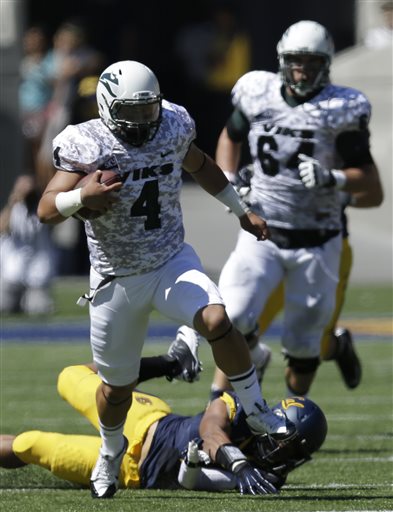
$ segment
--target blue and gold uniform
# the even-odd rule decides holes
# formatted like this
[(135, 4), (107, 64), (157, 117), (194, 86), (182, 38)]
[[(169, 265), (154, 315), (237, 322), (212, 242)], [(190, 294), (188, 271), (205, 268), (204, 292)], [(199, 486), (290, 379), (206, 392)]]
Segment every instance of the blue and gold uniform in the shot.
[[(189, 441), (199, 436), (199, 426), (203, 413), (192, 416), (181, 416), (172, 413), (170, 406), (159, 397), (134, 390), (132, 406), (128, 414), (123, 434), (129, 439), (129, 446), (122, 463), (120, 477), (120, 486), (130, 488), (147, 488), (158, 487), (164, 483), (167, 488), (170, 480), (173, 486), (177, 481), (177, 474), (182, 453), (187, 447)], [(30, 431), (18, 435), (13, 443), (13, 452), (25, 463), (38, 465), (47, 469), (60, 478), (88, 486), (91, 473), (97, 458), (101, 443), (100, 436), (68, 435), (52, 432)], [(59, 375), (58, 384), (59, 393), (71, 406), (88, 419), (93, 426), (98, 430), (98, 418), (95, 399), (96, 389), (100, 382), (99, 377), (86, 366), (71, 366), (64, 369)], [(141, 464), (142, 449), (150, 427), (157, 423), (147, 455)], [(239, 405), (229, 394), (226, 398), (232, 417), (236, 418), (235, 410)]]
[[(172, 413), (170, 406), (158, 397), (150, 394), (134, 391), (132, 406), (127, 417), (124, 433), (130, 442), (122, 463), (120, 477), (120, 486), (128, 488), (157, 488), (177, 485), (177, 474), (182, 454), (187, 448), (189, 441), (199, 437), (199, 426), (203, 413), (192, 416), (182, 416)], [(25, 463), (38, 465), (47, 469), (60, 478), (84, 485), (88, 485), (92, 469), (95, 464), (102, 441), (99, 436), (68, 435), (38, 431), (28, 431), (17, 436), (13, 443), (13, 452)], [(95, 399), (96, 390), (100, 382), (99, 377), (89, 368), (83, 365), (67, 367), (60, 373), (58, 381), (58, 393), (76, 410), (88, 419), (93, 426), (98, 430), (98, 418)], [(233, 441), (237, 444), (250, 437), (250, 432), (245, 420), (245, 415), (236, 396), (231, 393), (225, 393), (221, 398), (227, 405), (232, 427)], [(151, 426), (156, 427), (146, 454), (141, 464), (144, 445)]]

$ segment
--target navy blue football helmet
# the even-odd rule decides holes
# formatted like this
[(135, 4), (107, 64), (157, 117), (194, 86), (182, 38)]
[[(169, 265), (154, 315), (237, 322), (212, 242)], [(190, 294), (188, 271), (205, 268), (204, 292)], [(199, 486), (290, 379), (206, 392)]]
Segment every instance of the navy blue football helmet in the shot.
[(326, 437), (328, 428), (326, 418), (323, 412), (312, 400), (302, 397), (292, 397), (283, 400), (271, 408), (277, 415), (285, 415), (295, 426), (297, 430), (297, 434), (291, 438), (285, 441), (277, 441), (268, 435), (256, 436), (253, 445), (253, 451), (255, 459), (255, 463), (267, 471), (271, 471), (277, 475), (280, 475), (284, 480), (289, 472), (307, 461), (311, 459), (311, 455), (321, 447)]

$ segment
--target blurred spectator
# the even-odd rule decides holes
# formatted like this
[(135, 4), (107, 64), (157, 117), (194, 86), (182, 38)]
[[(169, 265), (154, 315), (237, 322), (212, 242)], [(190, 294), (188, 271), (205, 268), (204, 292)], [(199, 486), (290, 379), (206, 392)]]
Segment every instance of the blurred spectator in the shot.
[[(186, 82), (184, 89), (184, 95), (180, 100), (189, 110), (195, 120), (198, 127), (198, 143), (206, 149), (207, 153), (214, 154), (216, 141), (222, 125), (231, 112), (231, 105), (229, 99), (231, 89), (239, 77), (250, 69), (251, 57), (251, 47), (250, 40), (239, 24), (239, 14), (235, 2), (220, 0), (216, 0), (212, 5), (209, 19), (203, 22), (191, 24), (179, 32), (175, 42), (175, 53), (184, 71)], [(215, 112), (211, 117), (206, 112)]]
[(36, 162), (37, 154), (45, 127), (47, 118), (47, 108), (52, 96), (53, 90), (53, 71), (52, 60), (49, 54), (49, 39), (43, 27), (36, 25), (27, 29), (23, 37), (23, 55), (20, 68), (19, 106), (21, 115), (22, 131), (26, 141), (26, 160), (25, 164), (31, 173), (36, 167)]
[(52, 154), (52, 140), (71, 120), (73, 104), (77, 96), (77, 92), (80, 81), (86, 76), (99, 74), (104, 66), (104, 56), (87, 43), (87, 34), (84, 26), (78, 21), (65, 21), (56, 31), (53, 38), (53, 48), (51, 53), (54, 69), (54, 89), (49, 108), (49, 116), (39, 153), (39, 164), (36, 170), (39, 185), (44, 188), (53, 175)]
[[(89, 273), (90, 265), (84, 226), (82, 222), (71, 217), (63, 223), (52, 227), (53, 231), (52, 237), (56, 248), (57, 255), (58, 271), (58, 275), (86, 275)], [(96, 98), (96, 89), (99, 77), (95, 75), (85, 77), (79, 82), (74, 100), (70, 112), (70, 124), (78, 124), (92, 118), (98, 117), (98, 110)]]
[(384, 2), (379, 6), (382, 12), (384, 24), (380, 26), (372, 28), (367, 31), (365, 36), (364, 41), (365, 46), (369, 48), (378, 49), (388, 47), (392, 47), (393, 41), (393, 0), (389, 0)]
[[(102, 54), (88, 44), (86, 27), (78, 20), (70, 20), (60, 24), (53, 37), (53, 47), (49, 53), (48, 58), (52, 69), (53, 87), (52, 95), (47, 110), (47, 120), (39, 149), (35, 171), (39, 188), (43, 190), (54, 173), (52, 149), (52, 140), (68, 123), (79, 123), (97, 115), (97, 108), (94, 94), (94, 107), (91, 95), (92, 88), (89, 83), (96, 85), (98, 75), (101, 73), (105, 60)], [(52, 229), (52, 240), (55, 248), (58, 274), (63, 275), (86, 273), (88, 266), (87, 250), (84, 246), (85, 242), (81, 235), (80, 222), (70, 218), (67, 222)]]
[(81, 79), (78, 84), (76, 92), (71, 111), (70, 120), (70, 124), (77, 124), (99, 116), (96, 95), (96, 89), (99, 77), (99, 75), (90, 75)]
[(23, 175), (17, 178), (6, 205), (0, 213), (0, 269), (1, 273), (0, 288), (0, 312), (5, 313), (15, 313), (24, 312), (31, 315), (49, 313), (53, 311), (53, 301), (51, 295), (51, 283), (54, 276), (53, 251), (49, 226), (39, 222), (36, 212), (40, 191), (37, 190), (34, 177), (29, 175)]

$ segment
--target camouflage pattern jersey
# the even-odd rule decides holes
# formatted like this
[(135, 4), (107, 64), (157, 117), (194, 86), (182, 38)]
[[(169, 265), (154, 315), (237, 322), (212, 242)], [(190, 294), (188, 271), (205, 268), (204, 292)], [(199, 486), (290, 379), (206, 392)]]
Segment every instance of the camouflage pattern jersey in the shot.
[(131, 146), (114, 135), (98, 118), (76, 125), (69, 125), (53, 140), (54, 160), (56, 168), (64, 171), (92, 173), (97, 170), (116, 169), (125, 179), (122, 189), (118, 192), (120, 199), (108, 213), (96, 219), (84, 222), (92, 266), (98, 273), (120, 276), (142, 274), (158, 268), (182, 249), (184, 241), (184, 231), (180, 199), (182, 163), (191, 143), (196, 136), (194, 122), (183, 107), (163, 101), (162, 110), (162, 122), (154, 138), (140, 147)]
[(302, 153), (315, 158), (327, 169), (341, 169), (343, 163), (336, 149), (336, 138), (341, 132), (361, 130), (367, 127), (371, 111), (370, 105), (366, 97), (355, 89), (329, 84), (311, 99), (295, 107), (289, 106), (281, 95), (282, 82), (278, 75), (263, 71), (252, 71), (240, 78), (232, 90), (232, 104), (246, 116), (250, 124), (248, 139), (251, 154), (254, 164), (254, 172), (250, 200), (254, 205), (254, 210), (267, 220), (270, 226), (286, 229), (324, 229), (333, 230), (341, 228), (341, 208), (337, 190), (333, 188), (306, 189), (299, 177), (298, 164), (300, 163), (298, 155)]

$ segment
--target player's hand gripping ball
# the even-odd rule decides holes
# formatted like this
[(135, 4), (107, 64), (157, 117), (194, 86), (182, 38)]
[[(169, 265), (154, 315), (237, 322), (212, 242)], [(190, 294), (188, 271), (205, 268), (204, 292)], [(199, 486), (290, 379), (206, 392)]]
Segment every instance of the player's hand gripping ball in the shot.
[[(108, 186), (117, 183), (121, 183), (124, 181), (121, 175), (115, 171), (111, 170), (103, 170), (100, 180), (100, 183)], [(83, 207), (79, 210), (74, 215), (78, 219), (85, 220), (95, 219), (106, 213), (101, 211), (91, 209), (87, 207)], [(91, 173), (83, 176), (75, 186), (74, 189), (81, 188), (88, 184), (93, 178), (94, 180), (95, 173)]]

